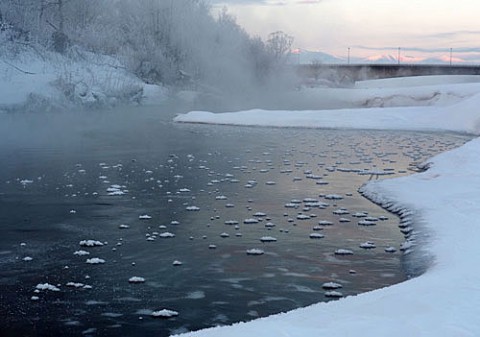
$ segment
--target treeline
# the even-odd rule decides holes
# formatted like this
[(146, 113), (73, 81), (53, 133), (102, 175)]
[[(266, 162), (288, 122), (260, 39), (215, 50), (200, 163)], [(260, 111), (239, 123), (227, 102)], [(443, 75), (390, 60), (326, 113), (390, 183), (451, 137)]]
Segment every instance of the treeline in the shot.
[(147, 82), (181, 86), (198, 85), (232, 92), (246, 90), (253, 86), (266, 85), (279, 73), (277, 69), (283, 62), (292, 42), (292, 38), (281, 32), (273, 33), (267, 41), (248, 35), (225, 10), (215, 17), (211, 13), (210, 7), (200, 0), (1, 0), (0, 5), (0, 28), (5, 36), (16, 43), (24, 45), (37, 45), (66, 55), (72, 47), (79, 47), (92, 52), (114, 56), (122, 62), (126, 68)]

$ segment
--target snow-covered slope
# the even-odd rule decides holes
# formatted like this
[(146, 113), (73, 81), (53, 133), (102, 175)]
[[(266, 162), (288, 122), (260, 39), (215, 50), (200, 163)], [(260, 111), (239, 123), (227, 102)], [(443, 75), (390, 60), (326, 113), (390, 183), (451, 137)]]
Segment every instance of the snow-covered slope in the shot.
[[(433, 263), (425, 273), (418, 277), (397, 285), (328, 303), (322, 303), (290, 312), (228, 327), (214, 328), (186, 334), (197, 337), (278, 336), (301, 337), (319, 336), (338, 337), (350, 336), (391, 337), (417, 336), (432, 337), (480, 336), (479, 310), (480, 296), (480, 272), (476, 266), (480, 247), (480, 139), (475, 139), (462, 147), (440, 155), (431, 160), (430, 169), (425, 172), (406, 177), (372, 182), (362, 188), (363, 194), (376, 202), (397, 211), (407, 209), (415, 214), (414, 228), (423, 239), (416, 242), (423, 247), (415, 247), (415, 252), (422, 251), (421, 259), (433, 258)], [(204, 112), (195, 112), (177, 117), (176, 121), (183, 121), (256, 125), (406, 129), (423, 130), (447, 130), (480, 134), (480, 94), (465, 93), (466, 99), (448, 106), (438, 107), (414, 107), (295, 112), (281, 111), (254, 111), (215, 115)], [(458, 91), (470, 90), (467, 84), (459, 84)]]
[(23, 110), (46, 109), (57, 106), (65, 106), (70, 104), (81, 105), (110, 105), (119, 102), (134, 102), (143, 101), (157, 103), (166, 99), (166, 90), (160, 86), (148, 85), (124, 69), (118, 60), (108, 56), (95, 54), (73, 48), (67, 56), (45, 51), (41, 54), (28, 50), (15, 55), (3, 55), (0, 59), (0, 110)]

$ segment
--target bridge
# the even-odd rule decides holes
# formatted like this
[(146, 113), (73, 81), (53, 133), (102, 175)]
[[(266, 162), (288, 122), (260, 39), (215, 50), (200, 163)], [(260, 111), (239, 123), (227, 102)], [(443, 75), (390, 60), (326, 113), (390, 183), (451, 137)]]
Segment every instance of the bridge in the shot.
[(298, 65), (298, 74), (303, 78), (315, 79), (324, 78), (328, 78), (331, 76), (335, 76), (343, 82), (354, 82), (360, 80), (388, 78), (398, 77), (413, 76), (446, 75), (480, 75), (480, 65), (452, 65), (430, 64), (338, 64), (312, 64), (308, 65)]

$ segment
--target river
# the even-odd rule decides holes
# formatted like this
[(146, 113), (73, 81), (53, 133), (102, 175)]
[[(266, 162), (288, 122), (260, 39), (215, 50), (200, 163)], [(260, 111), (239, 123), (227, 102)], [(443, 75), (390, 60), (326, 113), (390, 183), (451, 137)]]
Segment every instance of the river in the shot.
[[(6, 114), (0, 116), (0, 301), (1, 335), (44, 336), (58, 335), (143, 336), (161, 336), (257, 318), (331, 299), (341, 295), (323, 287), (326, 282), (337, 282), (342, 296), (353, 295), (404, 281), (409, 277), (403, 267), (403, 255), (399, 248), (404, 239), (397, 218), (360, 196), (357, 190), (366, 181), (412, 174), (418, 164), (436, 154), (462, 145), (471, 138), (459, 134), (404, 132), (286, 129), (175, 124), (171, 121), (177, 110), (168, 108), (137, 107), (94, 112), (38, 114)], [(152, 312), (168, 308), (179, 315), (169, 319), (151, 317)], [(351, 251), (352, 255), (337, 255), (339, 249)]]

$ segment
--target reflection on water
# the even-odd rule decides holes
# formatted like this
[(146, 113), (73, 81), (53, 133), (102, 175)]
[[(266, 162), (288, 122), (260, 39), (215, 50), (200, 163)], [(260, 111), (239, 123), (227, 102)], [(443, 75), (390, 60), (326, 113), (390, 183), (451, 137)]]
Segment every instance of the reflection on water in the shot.
[[(280, 129), (171, 124), (171, 115), (138, 109), (130, 112), (108, 112), (92, 115), (2, 116), (2, 130), (0, 180), (0, 274), (2, 334), (33, 336), (59, 334), (160, 336), (256, 318), (331, 299), (322, 284), (334, 281), (342, 286), (337, 290), (345, 297), (406, 280), (399, 247), (404, 238), (398, 227), (398, 219), (362, 198), (356, 189), (368, 180), (409, 174), (419, 163), (440, 152), (461, 145), (469, 138), (461, 135), (367, 131)], [(170, 319), (151, 318), (151, 313), (162, 309), (176, 310), (180, 315)], [(99, 240), (98, 247), (80, 246), (80, 240)], [(48, 284), (60, 291), (36, 289), (37, 284)], [(336, 255), (338, 249), (350, 250), (353, 255)], [(128, 282), (134, 276), (143, 278), (144, 282)], [(252, 249), (260, 255), (246, 255)]]

